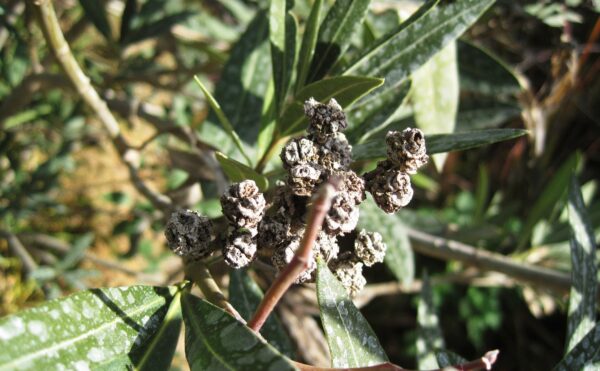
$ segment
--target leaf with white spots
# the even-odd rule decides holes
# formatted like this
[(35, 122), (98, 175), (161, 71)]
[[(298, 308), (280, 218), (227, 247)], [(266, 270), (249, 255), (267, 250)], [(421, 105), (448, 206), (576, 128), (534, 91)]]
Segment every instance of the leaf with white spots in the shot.
[(435, 353), (437, 363), (441, 368), (464, 364), (468, 362), (468, 360), (464, 358), (459, 355), (447, 350), (437, 350)]
[[(416, 71), (412, 75), (411, 97), (416, 122), (418, 126), (426, 135), (452, 133), (455, 127), (460, 93), (457, 63), (456, 42), (451, 42)], [(433, 160), (438, 170), (441, 171), (447, 154), (442, 153), (433, 156)]]
[(184, 292), (182, 299), (183, 316), (185, 325), (185, 346), (187, 359), (192, 371), (197, 370), (207, 371), (212, 370), (271, 370), (276, 371), (295, 370), (294, 366), (281, 354), (277, 350), (260, 338), (251, 330), (222, 309), (192, 295), (188, 292)]
[(579, 342), (596, 324), (597, 273), (596, 258), (596, 246), (595, 237), (577, 180), (572, 176), (569, 189), (568, 206), (569, 223), (572, 231), (572, 236), (570, 242), (571, 247), (572, 277), (572, 285), (570, 294), (567, 330), (567, 342), (566, 353), (574, 348)]
[[(262, 290), (249, 275), (246, 269), (231, 270), (229, 288), (229, 301), (245, 320), (250, 320), (262, 300), (263, 296)], [(293, 345), (289, 337), (286, 333), (276, 314), (272, 313), (267, 319), (260, 332), (270, 344), (288, 357), (293, 357), (295, 354)]]
[(177, 289), (172, 287), (132, 286), (116, 288), (95, 289), (79, 292), (65, 298), (49, 301), (39, 306), (4, 318), (0, 320), (0, 370), (27, 369), (67, 369), (84, 370), (114, 367), (124, 368), (132, 365), (132, 355), (142, 348), (161, 325), (173, 296)]
[(578, 370), (582, 369), (587, 365), (600, 362), (600, 324), (596, 324), (594, 328), (587, 333), (576, 346), (571, 349), (565, 356), (553, 369), (553, 371), (563, 371)]
[(417, 350), (417, 355), (418, 367), (421, 369), (434, 369), (439, 367), (436, 355), (436, 350), (445, 348), (444, 341), (439, 324), (439, 320), (433, 303), (433, 299), (429, 280), (426, 275), (423, 279), (423, 283), (420, 300), (419, 299), (417, 319), (418, 323), (417, 342), (416, 346)]
[(317, 293), (322, 323), (329, 347), (332, 360), (332, 367), (339, 368), (370, 366), (388, 362), (387, 357), (371, 327), (350, 299), (345, 289), (321, 259), (319, 258), (317, 272)]

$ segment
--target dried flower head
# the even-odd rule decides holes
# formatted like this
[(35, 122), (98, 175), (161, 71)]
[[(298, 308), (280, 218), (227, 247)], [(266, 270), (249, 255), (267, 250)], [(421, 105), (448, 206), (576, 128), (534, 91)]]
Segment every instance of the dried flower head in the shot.
[(411, 201), (413, 194), (413, 190), (411, 184), (409, 174), (393, 169), (385, 170), (380, 168), (375, 170), (375, 175), (367, 178), (367, 189), (372, 195), (376, 203), (381, 209), (387, 213), (394, 213), (407, 205)]
[(364, 201), (366, 197), (365, 192), (365, 183), (364, 179), (360, 177), (353, 171), (349, 170), (350, 171), (338, 171), (331, 174), (336, 177), (340, 180), (339, 185), (340, 192), (347, 193), (350, 197), (355, 203), (357, 205)]
[(428, 162), (428, 157), (426, 153), (426, 148), (425, 137), (421, 130), (414, 128), (407, 128), (401, 132), (397, 131), (391, 131), (386, 134), (387, 153), (388, 159), (403, 172), (410, 174), (415, 174), (418, 168), (424, 165)]
[(347, 169), (350, 165), (352, 161), (352, 147), (343, 133), (339, 132), (328, 137), (318, 148), (318, 163), (325, 169), (329, 171)]
[(359, 215), (359, 210), (353, 199), (348, 193), (339, 192), (332, 201), (330, 209), (324, 219), (323, 228), (324, 231), (332, 235), (337, 235), (351, 232), (357, 226)]
[[(301, 240), (299, 237), (295, 237), (288, 240), (279, 248), (275, 251), (271, 258), (273, 265), (280, 271), (284, 269), (292, 260), (297, 250), (299, 249)], [(313, 259), (310, 260), (308, 264), (308, 268), (299, 275), (295, 281), (295, 283), (299, 283), (310, 282), (314, 280), (314, 273), (317, 266), (313, 253)]]
[(233, 226), (241, 228), (255, 228), (263, 217), (265, 211), (266, 201), (256, 184), (253, 180), (245, 180), (239, 183), (232, 184), (226, 192), (221, 197), (221, 203), (224, 215)]
[(290, 169), (288, 177), (288, 184), (291, 190), (295, 195), (302, 196), (310, 196), (313, 192), (321, 177), (321, 170), (312, 164), (300, 164), (302, 165), (297, 165)]
[(271, 250), (275, 249), (290, 236), (290, 232), (291, 220), (284, 214), (279, 214), (264, 217), (258, 228), (258, 237), (257, 244), (259, 249), (267, 249)]
[(248, 265), (252, 262), (256, 256), (257, 250), (256, 238), (253, 235), (252, 231), (244, 229), (234, 231), (228, 236), (227, 240), (222, 249), (223, 258), (226, 264), (235, 269), (239, 269)]
[(280, 155), (284, 169), (290, 169), (297, 165), (304, 164), (313, 163), (317, 161), (317, 148), (313, 142), (307, 138), (303, 137), (301, 138), (291, 139), (282, 150)]
[(355, 258), (351, 253), (347, 252), (341, 255), (338, 259), (332, 261), (329, 265), (330, 268), (343, 286), (345, 287), (349, 295), (352, 297), (362, 290), (366, 284), (366, 280), (362, 273), (363, 264), (360, 262), (356, 262)]
[(369, 267), (377, 263), (383, 262), (387, 247), (383, 240), (381, 235), (377, 232), (368, 232), (363, 229), (359, 233), (355, 241), (354, 248), (354, 255), (367, 266)]
[(309, 98), (304, 105), (304, 111), (309, 120), (309, 125), (307, 131), (313, 139), (320, 143), (327, 139), (327, 137), (344, 130), (347, 126), (346, 117), (341, 107), (333, 97), (327, 104), (323, 104), (317, 101), (313, 98)]
[(339, 251), (339, 246), (337, 242), (336, 237), (328, 234), (323, 231), (320, 231), (317, 236), (313, 250), (317, 256), (320, 256), (326, 263), (333, 259), (337, 258)]
[(212, 230), (212, 225), (209, 219), (192, 210), (177, 210), (171, 214), (170, 218), (166, 226), (165, 235), (169, 248), (178, 255), (189, 258), (193, 260), (205, 258), (212, 253), (210, 246)]

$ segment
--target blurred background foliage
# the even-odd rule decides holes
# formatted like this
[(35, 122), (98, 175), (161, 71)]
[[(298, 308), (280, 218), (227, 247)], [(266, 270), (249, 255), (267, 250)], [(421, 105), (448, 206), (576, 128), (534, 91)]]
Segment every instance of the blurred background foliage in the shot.
[[(486, 128), (527, 128), (530, 135), (476, 149), (450, 153), (415, 178), (416, 196), (409, 210), (401, 212), (402, 221), (411, 227), (526, 262), (567, 272), (570, 268), (568, 226), (565, 210), (567, 189), (572, 172), (577, 173), (597, 240), (600, 233), (600, 80), (599, 1), (499, 1), (457, 42), (455, 64), (459, 72), (460, 97), (455, 132)], [(0, 4), (0, 240), (0, 316), (82, 288), (140, 283), (163, 284), (174, 282), (182, 275), (179, 259), (168, 253), (162, 233), (164, 216), (132, 187), (127, 170), (94, 116), (90, 114), (56, 64), (35, 21), (34, 11), (21, 0), (8, 0)], [(221, 72), (235, 49), (231, 49), (267, 1), (237, 0), (214, 1), (170, 0), (65, 0), (55, 1), (63, 31), (77, 59), (110, 108), (119, 117), (123, 134), (142, 153), (140, 175), (145, 181), (168, 194), (180, 206), (196, 209), (213, 218), (221, 214), (218, 198), (227, 180), (214, 156), (214, 148), (227, 152), (209, 125), (216, 122), (192, 77), (197, 74), (227, 110), (227, 97), (216, 84), (230, 75)], [(510, 277), (417, 253), (408, 284), (367, 301), (363, 310), (393, 362), (411, 368), (415, 363), (416, 316), (419, 276), (429, 275), (447, 347), (469, 359), (489, 349), (502, 349), (499, 369), (550, 369), (562, 355), (566, 324), (566, 295), (526, 285), (516, 285)], [(338, 70), (364, 47), (407, 17), (420, 1), (373, 1), (365, 22), (336, 66)], [(419, 124), (419, 94), (423, 82), (415, 77), (408, 101), (381, 126), (367, 130), (349, 128), (348, 136), (356, 145), (382, 136), (386, 130)], [(404, 275), (381, 266), (368, 272), (368, 282), (376, 286)], [(268, 59), (255, 73), (265, 86), (241, 87), (264, 92), (271, 75), (268, 47), (255, 57)], [(308, 17), (312, 1), (297, 0), (293, 12), (302, 21)], [(269, 181), (283, 176), (275, 155), (266, 168)], [(261, 145), (261, 140), (239, 130), (243, 143)], [(217, 263), (214, 267), (226, 281), (225, 269)], [(394, 224), (383, 233), (395, 237)]]

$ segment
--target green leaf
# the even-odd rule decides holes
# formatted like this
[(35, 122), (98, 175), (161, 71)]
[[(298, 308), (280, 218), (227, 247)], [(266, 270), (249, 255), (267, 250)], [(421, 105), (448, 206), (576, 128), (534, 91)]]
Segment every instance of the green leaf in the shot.
[(317, 39), (322, 7), (323, 0), (315, 0), (312, 6), (311, 11), (307, 20), (301, 45), (297, 68), (297, 74), (295, 92), (298, 92), (306, 83), (311, 61), (314, 55)]
[(162, 322), (158, 330), (147, 343), (144, 347), (132, 355), (134, 366), (136, 370), (166, 370), (170, 368), (181, 330), (182, 321), (181, 306), (181, 291), (178, 291), (172, 299), (169, 309)]
[(580, 370), (588, 363), (600, 361), (598, 349), (600, 349), (600, 324), (596, 324), (594, 328), (588, 332), (574, 348), (570, 350), (567, 354), (553, 369), (553, 371), (563, 371)]
[(350, 44), (353, 33), (358, 30), (363, 21), (369, 6), (370, 0), (337, 0), (330, 9), (320, 27), (318, 38), (314, 55), (310, 70), (312, 71), (309, 78), (310, 83), (316, 81), (323, 77), (346, 50)]
[(529, 210), (529, 214), (525, 222), (519, 238), (518, 247), (523, 248), (527, 243), (536, 224), (541, 220), (550, 215), (556, 204), (561, 198), (566, 193), (571, 176), (580, 162), (580, 153), (573, 153), (555, 173), (550, 181), (541, 192), (539, 197)]
[(195, 297), (188, 292), (184, 292), (182, 299), (183, 316), (185, 325), (186, 355), (191, 370), (283, 370), (295, 370), (288, 360), (271, 346), (258, 337), (252, 331), (223, 310), (201, 299)]
[(267, 191), (269, 183), (266, 177), (258, 173), (253, 169), (235, 160), (234, 160), (219, 152), (215, 152), (215, 156), (221, 165), (224, 171), (232, 182), (240, 182), (247, 179), (254, 180), (259, 188), (263, 191)]
[(369, 366), (388, 362), (388, 359), (377, 338), (370, 326), (360, 312), (349, 298), (345, 289), (322, 260), (318, 258), (317, 279), (317, 293), (323, 327), (328, 342), (332, 360), (332, 367), (342, 368)]
[(572, 282), (569, 303), (569, 310), (567, 328), (567, 340), (566, 353), (574, 348), (585, 335), (595, 326), (596, 322), (597, 276), (596, 253), (596, 246), (595, 237), (579, 186), (575, 176), (571, 176), (568, 201), (568, 210), (569, 222), (572, 232), (572, 236), (570, 241), (572, 269), (571, 268)]
[(72, 245), (70, 250), (68, 252), (56, 266), (57, 271), (61, 272), (71, 268), (78, 264), (84, 256), (85, 252), (91, 245), (94, 239), (94, 234), (90, 232), (83, 235), (75, 240)]
[[(455, 127), (460, 93), (455, 42), (452, 42), (442, 49), (420, 68), (412, 74), (411, 100), (413, 104), (415, 120), (418, 126), (426, 135), (452, 133)], [(445, 152), (433, 156), (434, 164), (440, 173), (446, 158)]]
[(199, 76), (194, 76), (195, 81), (197, 82), (206, 98), (213, 111), (217, 116), (223, 127), (231, 138), (240, 152), (244, 157), (249, 165), (251, 164), (251, 160), (245, 152), (244, 147), (238, 135), (217, 101), (210, 93), (202, 83), (198, 77)]
[(510, 119), (519, 115), (521, 111), (517, 102), (500, 102), (495, 99), (467, 96), (461, 100), (456, 122), (457, 121), (456, 132), (466, 132), (484, 129), (496, 128)]
[(418, 306), (417, 320), (418, 322), (417, 353), (418, 369), (434, 369), (439, 368), (435, 351), (445, 347), (443, 338), (439, 324), (439, 320), (433, 303), (433, 299), (429, 280), (426, 274), (423, 279), (423, 284)]
[(108, 20), (106, 10), (104, 6), (104, 2), (96, 0), (79, 0), (81, 5), (84, 10), (85, 15), (105, 38), (109, 41), (113, 40), (112, 39), (112, 34), (110, 26)]
[(438, 366), (443, 368), (468, 363), (468, 360), (450, 351), (446, 350), (437, 350), (435, 353)]
[[(432, 154), (463, 150), (479, 147), (519, 137), (527, 134), (527, 130), (517, 129), (488, 129), (477, 131), (448, 134), (432, 135), (426, 137), (427, 149), (427, 154)], [(386, 148), (382, 140), (375, 140), (354, 146), (353, 151), (353, 157), (355, 161), (382, 158), (386, 156)]]
[(275, 95), (276, 113), (281, 112), (290, 85), (296, 57), (296, 43), (297, 21), (289, 11), (292, 6), (292, 0), (271, 0), (269, 12), (269, 34), (271, 50), (271, 56), (273, 72), (273, 78), (275, 86)]
[(96, 289), (79, 292), (68, 297), (47, 302), (37, 307), (0, 319), (0, 369), (54, 369), (61, 365), (66, 369), (94, 369), (115, 367), (123, 369), (132, 364), (129, 354), (134, 353), (158, 330), (167, 310), (168, 305), (177, 289), (173, 287), (133, 286), (129, 287)]
[[(245, 320), (250, 320), (263, 298), (263, 294), (260, 288), (248, 274), (246, 269), (231, 270), (229, 288), (229, 301)], [(294, 346), (274, 312), (268, 318), (260, 331), (267, 341), (283, 354), (291, 358), (295, 356)]]
[(329, 79), (321, 80), (306, 86), (297, 94), (294, 101), (285, 111), (283, 115), (278, 121), (278, 131), (285, 136), (293, 135), (302, 132), (305, 128), (307, 124), (307, 120), (304, 115), (303, 107), (304, 103), (308, 98), (313, 97), (318, 101), (327, 103), (331, 98), (335, 98), (340, 105), (344, 108), (348, 106), (361, 97), (383, 84), (383, 80), (378, 78), (347, 76), (342, 76)]
[(360, 209), (359, 227), (368, 231), (379, 232), (382, 236), (387, 248), (384, 263), (390, 270), (397, 280), (404, 285), (410, 284), (414, 278), (415, 267), (414, 262), (414, 256), (408, 236), (400, 219), (397, 215), (383, 213), (372, 200), (373, 199), (369, 198), (361, 204)]
[(167, 15), (153, 22), (144, 24), (130, 31), (123, 40), (122, 44), (131, 44), (139, 42), (149, 38), (157, 37), (170, 31), (171, 28), (177, 24), (184, 22), (194, 14), (191, 12), (184, 11), (178, 13)]
[(126, 0), (125, 7), (121, 17), (120, 33), (119, 38), (120, 43), (123, 43), (131, 30), (132, 22), (135, 17), (137, 13), (137, 0)]

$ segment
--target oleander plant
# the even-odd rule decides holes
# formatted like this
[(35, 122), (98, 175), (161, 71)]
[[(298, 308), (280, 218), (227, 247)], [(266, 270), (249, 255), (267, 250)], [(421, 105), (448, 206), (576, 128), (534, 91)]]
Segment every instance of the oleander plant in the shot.
[(599, 1), (408, 0), (389, 1), (371, 0), (5, 0), (0, 11), (0, 370), (410, 370), (469, 370), (516, 369), (593, 370), (600, 368), (600, 326), (596, 323), (599, 281), (597, 243), (600, 233), (599, 74)]

